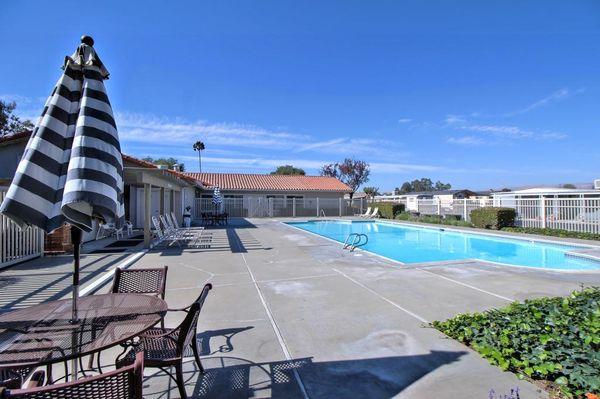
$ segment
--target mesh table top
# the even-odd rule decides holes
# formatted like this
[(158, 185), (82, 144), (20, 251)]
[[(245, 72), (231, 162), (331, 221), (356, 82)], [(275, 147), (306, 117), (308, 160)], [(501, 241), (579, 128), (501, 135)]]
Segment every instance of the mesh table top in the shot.
[(167, 311), (167, 303), (158, 297), (138, 294), (105, 294), (81, 297), (78, 301), (78, 310), (79, 322), (71, 323), (71, 299), (48, 302), (0, 315), (0, 367), (13, 366), (50, 364), (90, 354), (121, 343), (138, 335), (158, 323)]

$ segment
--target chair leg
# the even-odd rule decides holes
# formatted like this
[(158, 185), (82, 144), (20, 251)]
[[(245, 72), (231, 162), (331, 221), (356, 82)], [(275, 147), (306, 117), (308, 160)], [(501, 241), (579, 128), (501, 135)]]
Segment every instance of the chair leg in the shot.
[(192, 343), (191, 344), (194, 356), (200, 372), (202, 374), (206, 373), (205, 372), (200, 360), (198, 348), (197, 343), (197, 339), (195, 335), (192, 339)]
[(185, 390), (185, 386), (182, 367), (183, 367), (183, 361), (181, 360), (182, 361), (175, 366), (176, 372), (176, 379), (181, 399), (187, 399), (187, 394)]

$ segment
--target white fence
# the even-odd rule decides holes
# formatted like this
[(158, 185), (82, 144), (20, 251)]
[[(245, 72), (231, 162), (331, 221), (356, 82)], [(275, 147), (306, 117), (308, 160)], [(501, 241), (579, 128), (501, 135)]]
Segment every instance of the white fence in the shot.
[[(516, 209), (516, 216), (515, 225), (522, 227), (530, 227), (560, 229), (600, 234), (600, 198), (513, 198), (477, 199), (455, 199), (448, 203), (444, 203), (438, 199), (417, 199), (415, 204), (411, 204), (412, 208), (421, 214), (447, 216), (451, 215), (458, 216), (464, 220), (470, 220), (470, 214), (475, 209), (488, 206), (510, 207)], [(397, 201), (406, 205), (404, 200)], [(377, 204), (372, 202), (371, 206)]]
[(511, 198), (506, 199), (498, 198), (493, 202), (495, 206), (511, 207), (516, 209), (517, 213), (517, 225), (524, 227), (528, 227), (549, 228), (591, 233), (600, 233), (600, 198), (535, 198), (527, 199), (521, 198), (517, 199)]
[(201, 213), (227, 212), (230, 217), (319, 217), (323, 216), (330, 217), (337, 217), (350, 216), (363, 213), (366, 208), (366, 200), (360, 199), (351, 200), (339, 198), (269, 198), (264, 196), (260, 197), (228, 198), (224, 198), (220, 209), (215, 206), (210, 198), (195, 198), (193, 215), (195, 219), (201, 219)]
[[(516, 226), (560, 229), (600, 234), (600, 198), (535, 198), (529, 199), (497, 198), (493, 199), (457, 199), (447, 202), (436, 199), (417, 199), (416, 203), (411, 203), (411, 209), (425, 215), (455, 216), (465, 220), (470, 220), (470, 214), (474, 209), (490, 206), (499, 206), (515, 208), (517, 214)], [(338, 217), (351, 216), (364, 213), (367, 207), (376, 207), (377, 203), (359, 199), (352, 200), (337, 198), (270, 198), (262, 197), (224, 198), (222, 208), (216, 210), (210, 198), (196, 198), (194, 206), (194, 219), (200, 219), (203, 212), (211, 213), (217, 211), (227, 212), (232, 217)], [(405, 201), (397, 201), (406, 204)]]
[[(44, 234), (38, 227), (31, 227), (21, 230), (18, 226), (5, 216), (0, 215), (0, 268), (33, 258), (41, 256), (44, 250)], [(5, 191), (0, 191), (0, 202), (4, 199)]]

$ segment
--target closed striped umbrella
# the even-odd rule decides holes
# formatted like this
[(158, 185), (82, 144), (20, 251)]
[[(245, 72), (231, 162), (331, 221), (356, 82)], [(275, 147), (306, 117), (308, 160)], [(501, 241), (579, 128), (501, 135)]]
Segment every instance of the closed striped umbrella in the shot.
[(33, 131), (8, 192), (0, 207), (0, 211), (21, 226), (34, 225), (49, 233), (67, 222), (76, 227), (71, 229), (75, 248), (74, 297), (74, 317), (76, 317), (76, 302), (79, 280), (79, 248), (81, 240), (81, 230), (88, 232), (92, 230), (92, 220), (96, 218), (120, 226), (124, 220), (123, 191), (123, 165), (116, 125), (103, 81), (108, 78), (109, 74), (94, 49), (92, 37), (84, 36), (74, 55), (65, 58), (63, 73), (46, 103), (42, 113)]
[(215, 211), (221, 210), (220, 209), (221, 205), (223, 201), (220, 193), (220, 189), (217, 185), (213, 191), (212, 202), (215, 207)]

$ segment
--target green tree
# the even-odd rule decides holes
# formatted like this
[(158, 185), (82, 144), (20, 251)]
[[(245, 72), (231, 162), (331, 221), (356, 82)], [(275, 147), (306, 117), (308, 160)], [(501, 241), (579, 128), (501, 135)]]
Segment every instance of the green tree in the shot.
[(205, 151), (205, 144), (201, 141), (199, 140), (193, 144), (193, 149), (198, 152), (199, 166), (199, 171), (201, 174), (202, 170), (201, 153), (204, 149)]
[(438, 180), (435, 184), (434, 189), (436, 191), (442, 191), (451, 189), (451, 184), (449, 183), (442, 183), (442, 182)]
[(156, 165), (166, 165), (169, 169), (173, 169), (174, 165), (178, 165), (181, 171), (184, 171), (184, 165), (179, 163), (178, 160), (172, 157), (166, 158), (155, 158), (157, 159), (147, 156), (149, 157), (141, 158), (145, 161), (152, 163)]
[(567, 184), (563, 184), (562, 187), (562, 188), (571, 189), (575, 189), (577, 188), (574, 184), (568, 183)]
[(7, 102), (0, 100), (0, 136), (8, 135), (22, 132), (28, 130), (34, 129), (34, 124), (29, 120), (22, 120), (13, 113), (17, 106), (16, 102)]
[(271, 172), (271, 175), (304, 175), (306, 174), (304, 170), (300, 168), (297, 168), (291, 165), (281, 165), (283, 166), (278, 166), (275, 171)]
[(448, 190), (452, 187), (450, 183), (444, 183), (439, 180), (434, 184), (430, 178), (421, 178), (408, 182), (404, 182), (400, 188), (395, 188), (394, 193), (396, 195), (405, 194), (410, 192), (433, 191), (439, 191)]
[(380, 195), (378, 187), (370, 186), (368, 186), (363, 188), (363, 192), (369, 197), (372, 198), (378, 195)]
[(358, 188), (369, 180), (370, 170), (369, 164), (363, 161), (350, 158), (346, 158), (342, 163), (332, 163), (323, 166), (320, 172), (321, 176), (327, 176), (334, 177), (346, 184), (352, 189), (351, 197)]

